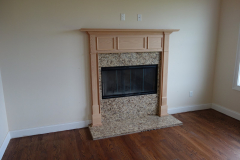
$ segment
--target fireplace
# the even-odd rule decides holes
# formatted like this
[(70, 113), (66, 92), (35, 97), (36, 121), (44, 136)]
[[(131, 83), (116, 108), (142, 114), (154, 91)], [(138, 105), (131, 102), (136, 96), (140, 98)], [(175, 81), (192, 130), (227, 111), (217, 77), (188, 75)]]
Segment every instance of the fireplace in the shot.
[(102, 67), (101, 69), (102, 85), (102, 99), (116, 98), (121, 97), (135, 96), (139, 95), (156, 94), (157, 92), (157, 81), (158, 69), (158, 65), (140, 65), (136, 66), (131, 66), (109, 67)]
[[(81, 31), (86, 31), (89, 36), (89, 42), (90, 64), (92, 107), (92, 127), (101, 126), (105, 120), (109, 120), (113, 122), (121, 121), (127, 118), (131, 118), (131, 115), (136, 115), (140, 117), (145, 116), (150, 113), (154, 113), (160, 117), (168, 115), (167, 111), (168, 107), (167, 102), (167, 89), (168, 67), (169, 45), (169, 35), (173, 32), (180, 31), (177, 29), (81, 29)], [(150, 72), (155, 72), (150, 76), (145, 76), (145, 72), (146, 68), (130, 68), (133, 67), (139, 67), (143, 65), (157, 65), (154, 70), (152, 67)], [(114, 80), (106, 85), (107, 77)], [(122, 85), (123, 82), (127, 82), (128, 79), (128, 84)], [(130, 104), (133, 107), (125, 107)], [(148, 80), (144, 79), (146, 77), (150, 78)], [(135, 83), (133, 87), (132, 82), (136, 82)], [(149, 109), (150, 105), (154, 106)], [(124, 66), (132, 66), (129, 68)], [(136, 72), (140, 72), (137, 74), (133, 74)], [(146, 124), (150, 121), (146, 120)], [(111, 70), (115, 67), (113, 71)]]
[(183, 124), (183, 123), (167, 113), (168, 106), (167, 103), (167, 89), (168, 67), (169, 45), (169, 36), (172, 32), (179, 31), (172, 29), (81, 29), (81, 31), (86, 31), (89, 35), (90, 66), (92, 102), (92, 125), (89, 126), (90, 132), (94, 140), (150, 130), (164, 128)]

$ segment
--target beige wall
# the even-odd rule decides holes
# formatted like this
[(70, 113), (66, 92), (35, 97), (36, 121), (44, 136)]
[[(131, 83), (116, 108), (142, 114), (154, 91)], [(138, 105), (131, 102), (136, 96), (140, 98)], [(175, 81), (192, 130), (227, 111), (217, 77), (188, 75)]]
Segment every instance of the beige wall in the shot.
[(2, 84), (1, 73), (0, 71), (0, 149), (1, 147), (3, 142), (6, 137), (6, 136), (8, 132), (8, 127), (7, 116), (5, 106), (4, 97)]
[[(1, 0), (0, 5), (0, 58), (2, 70), (3, 83), (9, 126), (10, 130), (14, 130), (79, 121), (90, 119), (90, 77), (89, 73), (88, 40), (86, 33), (82, 33), (78, 30), (83, 27), (98, 28), (142, 28), (146, 29), (155, 28), (161, 28), (180, 29), (180, 32), (173, 33), (170, 38), (170, 46), (168, 102), (170, 108), (190, 105), (212, 103), (212, 97), (213, 75), (214, 70), (215, 54), (220, 4), (218, 0), (133, 0), (61, 0), (43, 0), (39, 1), (25, 0), (20, 1), (6, 0)], [(126, 21), (120, 21), (120, 13), (126, 13)], [(137, 22), (137, 13), (142, 13), (143, 21)], [(189, 99), (189, 91), (194, 91), (194, 96)]]
[(236, 111), (240, 113), (240, 92), (232, 89), (234, 73), (234, 69), (235, 65), (237, 49), (239, 29), (240, 25), (240, 0), (223, 0), (221, 7), (219, 35), (217, 52), (214, 83), (213, 103), (217, 104), (230, 109)]

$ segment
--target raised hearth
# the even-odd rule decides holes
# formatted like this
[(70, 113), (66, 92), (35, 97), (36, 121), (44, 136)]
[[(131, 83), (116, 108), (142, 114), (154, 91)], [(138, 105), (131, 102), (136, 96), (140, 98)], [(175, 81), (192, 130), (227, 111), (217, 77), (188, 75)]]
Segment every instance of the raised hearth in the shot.
[(149, 116), (142, 118), (132, 119), (128, 119), (120, 121), (104, 121), (102, 126), (94, 127), (88, 127), (90, 128), (90, 132), (94, 140), (112, 137), (130, 134), (140, 132), (158, 129), (182, 125), (182, 122), (170, 115), (168, 116), (161, 117), (154, 115), (156, 116), (151, 115), (153, 116)]

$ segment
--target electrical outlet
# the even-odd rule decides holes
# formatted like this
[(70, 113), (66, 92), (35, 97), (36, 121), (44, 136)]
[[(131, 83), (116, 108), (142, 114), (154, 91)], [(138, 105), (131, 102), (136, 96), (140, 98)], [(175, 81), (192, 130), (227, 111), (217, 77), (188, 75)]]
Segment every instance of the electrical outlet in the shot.
[(193, 91), (190, 91), (189, 93), (189, 97), (193, 97)]
[(125, 14), (123, 13), (120, 14), (120, 19), (121, 21), (125, 21)]

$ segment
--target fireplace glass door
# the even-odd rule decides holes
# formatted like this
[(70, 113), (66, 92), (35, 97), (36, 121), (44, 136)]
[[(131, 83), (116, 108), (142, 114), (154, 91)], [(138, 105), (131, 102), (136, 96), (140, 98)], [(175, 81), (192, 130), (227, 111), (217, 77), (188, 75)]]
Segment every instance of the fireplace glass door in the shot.
[(158, 65), (142, 65), (138, 66), (134, 66), (112, 67), (102, 67), (101, 69), (102, 85), (102, 99), (114, 98), (121, 97), (132, 96), (150, 94), (156, 94), (157, 92), (157, 81), (158, 69)]

